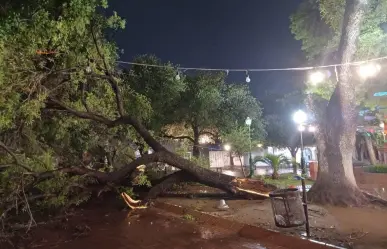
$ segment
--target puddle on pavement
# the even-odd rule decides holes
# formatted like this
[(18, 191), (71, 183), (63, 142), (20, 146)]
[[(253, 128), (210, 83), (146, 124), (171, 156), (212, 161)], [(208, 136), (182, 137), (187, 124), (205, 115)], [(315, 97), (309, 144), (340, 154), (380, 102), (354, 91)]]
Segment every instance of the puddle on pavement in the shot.
[(247, 244), (243, 244), (243, 247), (250, 249), (267, 249), (267, 248), (260, 245), (261, 244), (251, 243), (245, 243)]
[[(31, 244), (31, 248), (47, 249), (51, 248), (62, 249), (82, 249), (86, 248), (101, 249), (111, 248), (114, 249), (141, 249), (150, 248), (154, 249), (175, 248), (200, 249), (233, 249), (237, 248), (254, 249), (273, 249), (277, 247), (264, 247), (254, 241), (238, 237), (235, 231), (231, 231), (214, 226), (193, 221), (188, 221), (184, 220), (180, 217), (165, 215), (165, 213), (159, 213), (154, 210), (145, 210), (138, 214), (126, 216), (123, 212), (112, 213), (108, 215), (102, 215), (99, 217), (90, 217), (93, 221), (99, 218), (98, 223), (91, 225), (89, 233), (85, 236), (69, 239), (69, 234), (63, 236), (64, 231), (60, 230), (46, 229), (41, 235), (40, 241), (45, 241), (45, 243), (39, 243)], [(74, 225), (82, 222), (80, 221), (75, 221)]]

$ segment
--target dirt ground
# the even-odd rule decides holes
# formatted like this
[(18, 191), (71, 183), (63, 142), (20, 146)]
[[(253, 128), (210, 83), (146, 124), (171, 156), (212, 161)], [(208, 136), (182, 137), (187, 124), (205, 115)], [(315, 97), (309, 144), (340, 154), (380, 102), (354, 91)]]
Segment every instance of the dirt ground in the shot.
[[(179, 216), (154, 208), (134, 212), (122, 211), (97, 207), (92, 209), (83, 210), (79, 211), (71, 217), (64, 220), (40, 227), (32, 232), (29, 238), (24, 238), (20, 241), (14, 243), (14, 248), (33, 249), (50, 249), (54, 248), (59, 249), (84, 249), (88, 248), (99, 249), (163, 249), (167, 248), (174, 249), (274, 249), (286, 249), (286, 248), (242, 238), (237, 235), (237, 231), (223, 229), (216, 226), (197, 221), (191, 217)], [(0, 244), (0, 249), (6, 249), (13, 248), (10, 244)]]
[[(360, 208), (351, 208), (321, 207), (313, 205), (309, 205), (309, 211), (311, 231), (313, 238), (325, 242), (348, 248), (361, 249), (387, 249), (387, 231), (386, 227), (387, 219), (387, 209), (379, 209), (374, 207)], [(269, 229), (279, 231), (286, 234), (297, 235), (304, 233), (304, 227), (288, 229), (281, 229), (276, 227), (272, 215), (272, 210), (270, 200), (263, 200), (259, 201), (253, 200), (225, 200), (230, 208), (225, 211), (219, 211), (216, 207), (220, 200), (200, 199), (174, 198), (164, 198), (159, 201), (161, 201), (190, 208), (247, 224), (260, 226)]]

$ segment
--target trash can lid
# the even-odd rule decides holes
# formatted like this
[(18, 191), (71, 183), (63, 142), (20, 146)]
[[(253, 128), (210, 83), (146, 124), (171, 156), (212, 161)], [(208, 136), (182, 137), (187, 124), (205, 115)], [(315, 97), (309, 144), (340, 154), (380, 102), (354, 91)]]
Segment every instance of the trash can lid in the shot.
[(298, 188), (288, 188), (284, 189), (279, 189), (274, 191), (270, 193), (269, 194), (270, 197), (282, 197), (293, 194), (299, 191)]

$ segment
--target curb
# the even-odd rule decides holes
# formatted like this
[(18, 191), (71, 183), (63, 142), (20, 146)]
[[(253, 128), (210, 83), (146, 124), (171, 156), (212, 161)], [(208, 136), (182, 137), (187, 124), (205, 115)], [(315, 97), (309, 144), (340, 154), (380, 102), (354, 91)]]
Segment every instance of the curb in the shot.
[(291, 236), (285, 235), (278, 232), (272, 231), (255, 226), (245, 224), (215, 216), (194, 210), (175, 205), (169, 204), (164, 202), (156, 201), (154, 207), (179, 215), (183, 215), (187, 214), (192, 215), (196, 219), (207, 224), (216, 225), (226, 229), (234, 231), (240, 236), (249, 239), (256, 240), (259, 242), (283, 247), (287, 249), (316, 249), (339, 248), (341, 247), (337, 247), (318, 242), (314, 242), (309, 240)]

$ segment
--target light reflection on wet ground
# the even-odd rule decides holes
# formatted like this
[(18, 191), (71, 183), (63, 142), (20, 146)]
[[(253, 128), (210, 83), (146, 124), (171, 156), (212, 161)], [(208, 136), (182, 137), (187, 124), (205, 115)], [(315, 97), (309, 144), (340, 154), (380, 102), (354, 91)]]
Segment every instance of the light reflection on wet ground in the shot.
[(147, 210), (138, 215), (133, 215), (126, 217), (119, 213), (120, 218), (113, 214), (103, 217), (103, 222), (90, 226), (91, 229), (87, 236), (79, 238), (67, 242), (47, 243), (43, 246), (37, 247), (42, 249), (49, 248), (65, 249), (69, 248), (74, 249), (83, 249), (87, 248), (100, 249), (165, 249), (163, 248), (174, 249), (182, 248), (189, 249), (269, 249), (286, 249), (283, 247), (269, 245), (264, 246), (254, 241), (242, 238), (236, 235), (236, 232), (219, 228), (219, 227), (193, 221), (184, 220), (180, 217), (172, 216), (153, 210)]

